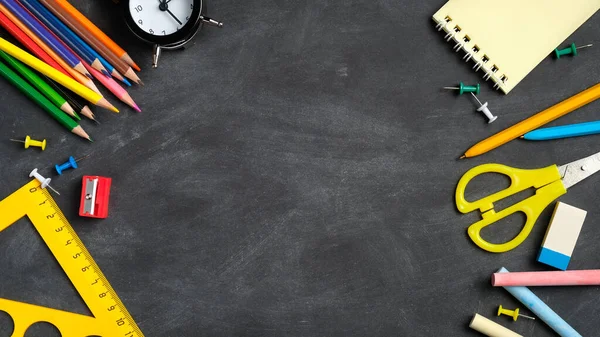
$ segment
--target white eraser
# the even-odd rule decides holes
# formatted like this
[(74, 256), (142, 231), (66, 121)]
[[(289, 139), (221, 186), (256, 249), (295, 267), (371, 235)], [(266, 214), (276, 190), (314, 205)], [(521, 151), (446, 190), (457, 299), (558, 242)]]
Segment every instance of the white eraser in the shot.
[(557, 202), (555, 209), (542, 244), (542, 248), (538, 257), (538, 261), (562, 270), (566, 270), (568, 265), (584, 222), (587, 213), (586, 211), (561, 202)]

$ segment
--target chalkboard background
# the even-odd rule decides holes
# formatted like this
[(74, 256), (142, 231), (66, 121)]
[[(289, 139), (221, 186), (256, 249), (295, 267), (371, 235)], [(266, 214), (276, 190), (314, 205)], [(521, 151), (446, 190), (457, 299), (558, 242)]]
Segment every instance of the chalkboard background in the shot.
[[(474, 143), (598, 82), (600, 46), (586, 49), (574, 58), (546, 59), (508, 96), (496, 92), (465, 64), (434, 28), (431, 16), (445, 1), (339, 1), (277, 0), (254, 2), (235, 0), (210, 1), (208, 14), (225, 23), (224, 29), (206, 28), (185, 51), (164, 53), (159, 69), (151, 69), (151, 47), (134, 39), (110, 1), (72, 1), (141, 63), (144, 86), (129, 90), (144, 112), (136, 113), (122, 105), (120, 115), (96, 109), (101, 126), (83, 120), (82, 125), (96, 141), (92, 145), (68, 133), (5, 81), (0, 81), (0, 197), (5, 197), (29, 181), (28, 174), (35, 167), (53, 179), (53, 186), (62, 193), (56, 200), (146, 336), (478, 336), (466, 326), (476, 311), (526, 336), (555, 336), (543, 322), (492, 317), (499, 303), (508, 308), (521, 307), (505, 290), (491, 287), (490, 275), (502, 265), (513, 271), (549, 269), (535, 261), (553, 207), (546, 209), (528, 239), (515, 250), (502, 254), (490, 254), (476, 247), (466, 236), (466, 227), (478, 219), (476, 214), (458, 214), (453, 197), (457, 180), (468, 169), (480, 163), (499, 162), (522, 168), (535, 168), (567, 162), (600, 151), (599, 136), (537, 143), (516, 140), (484, 156), (460, 161), (456, 158)], [(25, 219), (0, 233), (0, 297), (82, 313), (88, 312), (44, 244)], [(600, 287), (536, 288), (535, 292), (585, 337), (598, 334)], [(600, 268), (598, 176), (572, 188), (561, 200), (589, 212), (570, 265), (571, 270)], [(108, 220), (95, 220), (77, 216), (83, 174), (109, 176), (114, 180)], [(500, 119), (489, 126), (470, 97), (440, 90), (459, 81), (482, 84), (481, 98)], [(483, 233), (496, 243), (515, 235), (523, 220), (517, 216)], [(596, 14), (566, 42), (597, 43), (600, 20)], [(597, 101), (551, 124), (555, 125), (599, 119)], [(50, 168), (72, 156), (89, 155), (76, 170), (56, 178)], [(28, 149), (7, 140), (29, 136), (48, 139), (48, 150)], [(505, 182), (495, 178), (469, 189), (474, 197), (483, 196), (487, 185), (500, 186)], [(36, 324), (27, 336), (59, 336), (45, 324)], [(13, 325), (6, 315), (0, 315), (0, 337), (9, 336)]]

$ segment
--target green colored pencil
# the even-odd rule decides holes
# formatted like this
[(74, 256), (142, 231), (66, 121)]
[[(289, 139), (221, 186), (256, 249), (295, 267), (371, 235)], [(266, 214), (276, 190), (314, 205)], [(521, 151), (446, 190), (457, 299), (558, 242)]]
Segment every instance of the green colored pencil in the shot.
[(0, 61), (0, 75), (6, 79), (28, 97), (40, 106), (62, 125), (72, 132), (81, 137), (91, 141), (89, 136), (78, 123), (73, 120), (65, 113), (59, 109), (50, 101), (5, 64)]
[(66, 99), (64, 98), (49, 85), (39, 76), (33, 71), (16, 59), (4, 52), (0, 50), (0, 57), (6, 61), (9, 65), (28, 81), (57, 107), (77, 120), (82, 120), (75, 112), (72, 106), (68, 103)]

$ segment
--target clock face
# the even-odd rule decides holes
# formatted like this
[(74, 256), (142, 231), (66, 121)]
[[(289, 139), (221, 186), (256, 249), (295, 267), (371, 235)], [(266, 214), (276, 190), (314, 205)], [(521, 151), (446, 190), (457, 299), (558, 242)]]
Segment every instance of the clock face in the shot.
[(134, 22), (140, 29), (149, 34), (159, 36), (164, 36), (173, 34), (179, 31), (191, 18), (194, 8), (194, 0), (129, 0), (129, 10)]

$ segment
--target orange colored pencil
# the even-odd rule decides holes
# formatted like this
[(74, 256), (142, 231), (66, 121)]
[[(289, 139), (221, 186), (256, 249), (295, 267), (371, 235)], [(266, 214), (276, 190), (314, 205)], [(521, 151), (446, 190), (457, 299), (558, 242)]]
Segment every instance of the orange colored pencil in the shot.
[(71, 15), (70, 16), (76, 20), (89, 32), (110, 50), (114, 54), (126, 63), (134, 68), (135, 70), (140, 71), (140, 69), (127, 53), (109, 37), (73, 6), (68, 2), (64, 0), (54, 0), (54, 2), (60, 6)]
[(99, 90), (95, 85), (93, 81), (72, 68), (49, 47), (40, 39), (26, 26), (17, 18), (0, 2), (0, 11), (22, 31), (28, 36), (45, 52), (61, 66), (64, 70), (68, 72), (70, 76), (82, 84), (94, 91), (100, 94)]

